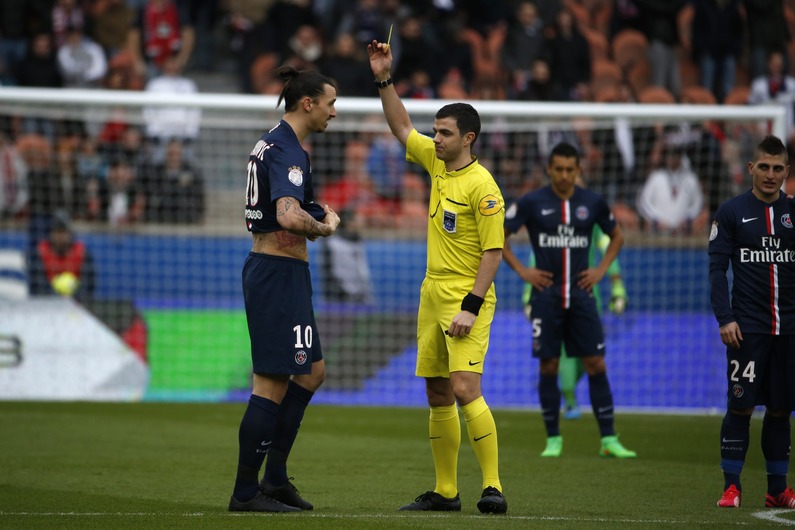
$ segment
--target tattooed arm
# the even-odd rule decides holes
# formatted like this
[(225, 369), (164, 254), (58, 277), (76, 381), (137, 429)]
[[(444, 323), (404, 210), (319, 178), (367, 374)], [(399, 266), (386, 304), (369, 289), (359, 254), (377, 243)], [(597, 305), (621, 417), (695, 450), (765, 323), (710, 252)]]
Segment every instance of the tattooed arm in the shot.
[(313, 239), (319, 236), (327, 237), (332, 235), (336, 230), (340, 222), (339, 216), (327, 205), (323, 206), (326, 214), (322, 222), (316, 220), (302, 208), (299, 201), (292, 197), (280, 197), (276, 203), (276, 212), (277, 220), (281, 227), (294, 234), (304, 236)]

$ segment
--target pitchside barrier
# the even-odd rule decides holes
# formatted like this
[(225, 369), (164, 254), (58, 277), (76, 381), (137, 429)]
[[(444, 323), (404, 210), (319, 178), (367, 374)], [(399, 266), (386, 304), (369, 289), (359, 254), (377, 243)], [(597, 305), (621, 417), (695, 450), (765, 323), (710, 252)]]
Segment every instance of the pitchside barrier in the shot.
[[(249, 346), (240, 285), (241, 266), (251, 246), (244, 220), (247, 157), (260, 135), (281, 118), (275, 97), (209, 94), (171, 96), (129, 92), (1, 88), (0, 93), (0, 148), (3, 154), (0, 235), (0, 250), (30, 258), (57, 210), (67, 209), (75, 235), (92, 254), (97, 275), (91, 296), (65, 300), (19, 287), (31, 271), (1, 270), (0, 301), (0, 399), (96, 399), (213, 400), (246, 399), (250, 386)], [(474, 150), (496, 179), (508, 204), (524, 193), (546, 183), (544, 169), (550, 148), (565, 139), (580, 148), (586, 185), (606, 196), (628, 237), (619, 259), (629, 299), (624, 315), (604, 314), (608, 368), (617, 406), (624, 409), (701, 411), (724, 408), (725, 357), (709, 302), (707, 243), (710, 216), (721, 202), (751, 186), (745, 165), (763, 134), (786, 135), (785, 110), (779, 106), (746, 107), (686, 105), (567, 104), (473, 101), (484, 123)], [(317, 198), (344, 213), (345, 223), (358, 237), (309, 243), (315, 305), (329, 376), (315, 401), (334, 404), (424, 406), (423, 382), (414, 376), (416, 309), (424, 271), (428, 180), (422, 169), (405, 163), (403, 150), (390, 135), (377, 99), (341, 98), (327, 132), (307, 139)], [(523, 315), (522, 285), (515, 273), (503, 264), (496, 278), (498, 301), (483, 383), (491, 407), (537, 407), (537, 362), (531, 356), (531, 327)], [(702, 205), (698, 217), (672, 231), (640, 216), (638, 195), (649, 173), (663, 162), (666, 150), (676, 150), (700, 182)], [(431, 135), (434, 114), (446, 101), (405, 101), (417, 130)], [(524, 231), (510, 241), (518, 255), (526, 260), (531, 249)], [(61, 385), (56, 391), (40, 381), (55, 369)], [(588, 404), (587, 383), (578, 388), (582, 402)]]

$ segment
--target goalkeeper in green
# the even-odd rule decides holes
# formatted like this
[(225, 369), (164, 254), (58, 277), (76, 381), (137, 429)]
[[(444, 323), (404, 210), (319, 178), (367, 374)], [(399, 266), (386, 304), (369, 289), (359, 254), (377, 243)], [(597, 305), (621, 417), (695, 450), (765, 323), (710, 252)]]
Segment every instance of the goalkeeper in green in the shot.
[[(559, 369), (560, 386), (565, 405), (564, 418), (569, 419), (578, 419), (582, 416), (576, 397), (576, 387), (585, 372), (580, 358), (570, 357), (566, 355), (565, 345), (562, 345)], [(625, 287), (621, 275), (621, 268), (617, 257), (609, 267), (607, 273), (611, 283), (611, 294), (608, 309), (616, 315), (622, 314), (626, 308), (627, 298)], [(592, 234), (592, 240), (596, 243), (591, 246), (589, 257), (589, 266), (594, 267), (598, 262), (596, 252), (603, 253), (610, 241), (609, 237), (595, 223)], [(531, 314), (530, 297), (532, 290), (532, 285), (526, 282), (523, 294), (524, 314), (529, 320)], [(596, 302), (597, 309), (601, 311), (602, 305), (600, 290), (596, 287), (593, 291)], [(528, 267), (535, 267), (535, 255), (531, 250)]]

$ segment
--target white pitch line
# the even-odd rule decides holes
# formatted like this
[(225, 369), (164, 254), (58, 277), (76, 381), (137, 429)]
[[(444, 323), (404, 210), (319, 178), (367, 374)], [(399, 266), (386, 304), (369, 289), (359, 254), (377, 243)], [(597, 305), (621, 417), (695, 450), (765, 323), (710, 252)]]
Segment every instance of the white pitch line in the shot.
[(782, 519), (778, 517), (782, 515), (795, 512), (795, 510), (767, 510), (765, 511), (754, 512), (752, 515), (756, 518), (782, 525), (786, 525), (795, 526), (795, 520), (791, 519)]
[[(271, 516), (328, 519), (422, 519), (430, 518), (445, 519), (469, 519), (481, 521), (491, 518), (503, 520), (564, 522), (675, 525), (702, 525), (747, 526), (751, 523), (741, 521), (731, 522), (700, 521), (667, 519), (642, 519), (595, 517), (535, 516), (516, 516), (508, 515), (486, 516), (480, 514), (462, 515), (448, 515), (427, 513), (422, 515), (396, 514), (326, 514), (305, 512), (300, 514), (261, 513), (245, 512), (221, 513), (205, 513), (199, 512), (189, 513), (139, 512), (0, 512), (0, 516), (63, 517), (204, 517), (214, 518), (235, 517), (266, 517)], [(775, 512), (756, 512), (753, 516), (774, 522), (795, 525), (795, 521), (779, 520), (774, 517), (778, 514), (788, 513), (795, 510)]]

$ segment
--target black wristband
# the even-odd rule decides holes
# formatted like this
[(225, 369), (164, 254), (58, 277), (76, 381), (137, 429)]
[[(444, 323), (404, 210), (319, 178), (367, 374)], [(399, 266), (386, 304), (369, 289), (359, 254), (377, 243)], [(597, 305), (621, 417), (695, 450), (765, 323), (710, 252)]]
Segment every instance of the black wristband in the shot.
[(383, 81), (377, 81), (379, 80), (374, 81), (374, 85), (375, 84), (377, 88), (382, 89), (387, 87), (392, 84), (393, 84), (393, 80), (391, 77)]
[(484, 299), (470, 292), (463, 299), (461, 303), (461, 310), (467, 311), (472, 313), (477, 316), (482, 305), (484, 301)]

